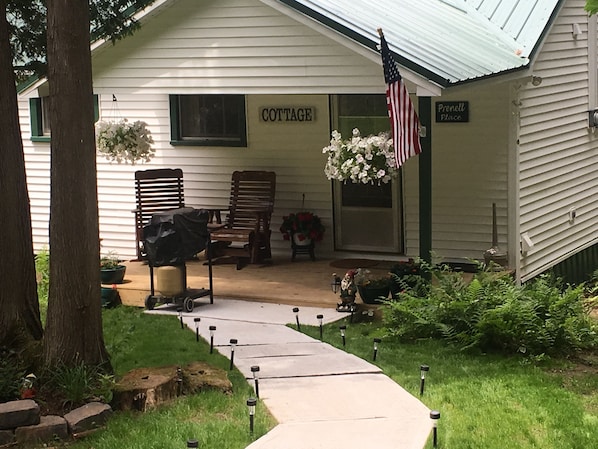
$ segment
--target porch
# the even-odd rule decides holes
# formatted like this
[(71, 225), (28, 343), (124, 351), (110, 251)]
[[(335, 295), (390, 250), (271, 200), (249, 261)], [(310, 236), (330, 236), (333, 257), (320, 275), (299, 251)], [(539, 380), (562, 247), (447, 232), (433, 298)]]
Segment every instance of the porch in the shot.
[[(290, 256), (282, 257), (275, 256), (271, 264), (250, 264), (238, 271), (234, 263), (218, 263), (213, 266), (213, 289), (215, 300), (226, 299), (238, 299), (291, 305), (299, 307), (303, 306), (335, 308), (339, 300), (339, 293), (334, 294), (330, 286), (333, 272), (341, 276), (351, 268), (358, 268), (365, 264), (370, 271), (384, 273), (388, 271), (393, 262), (381, 260), (361, 259), (319, 259), (312, 261), (308, 258), (297, 257), (295, 262), (291, 261)], [(116, 286), (123, 304), (129, 306), (144, 307), (144, 300), (150, 292), (150, 272), (147, 264), (132, 261), (124, 263), (127, 267), (124, 283)], [(187, 278), (187, 286), (191, 288), (208, 288), (208, 268), (204, 260), (194, 260), (186, 262)], [(359, 297), (356, 303), (361, 304)]]

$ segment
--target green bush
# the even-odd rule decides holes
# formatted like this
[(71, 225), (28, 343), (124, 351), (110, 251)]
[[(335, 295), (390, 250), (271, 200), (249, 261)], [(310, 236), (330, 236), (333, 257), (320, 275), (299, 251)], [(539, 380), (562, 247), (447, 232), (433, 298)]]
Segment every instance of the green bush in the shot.
[(14, 350), (4, 347), (0, 347), (0, 403), (18, 399), (20, 395), (20, 389), (21, 379), (26, 375), (19, 356)]
[(47, 382), (47, 387), (52, 389), (63, 398), (63, 406), (73, 407), (78, 406), (92, 399), (108, 402), (112, 401), (112, 391), (115, 383), (114, 376), (105, 373), (98, 367), (87, 365), (81, 362), (78, 362), (72, 365), (67, 365), (61, 364), (49, 369), (44, 377)]
[(525, 285), (519, 287), (507, 273), (483, 272), (476, 274), (471, 282), (467, 283), (460, 272), (434, 271), (434, 280), (427, 288), (405, 289), (400, 293), (396, 301), (388, 301), (384, 308), (384, 318), (389, 334), (405, 339), (440, 338), (456, 343), (463, 349), (475, 349), (485, 352), (518, 352), (533, 356), (544, 354), (554, 354), (594, 347), (598, 344), (598, 327), (590, 317), (584, 296), (584, 286), (564, 287), (558, 281), (547, 276), (541, 276)]
[(38, 298), (40, 307), (40, 312), (43, 324), (45, 321), (45, 317), (47, 309), (48, 300), (49, 282), (50, 273), (49, 268), (49, 251), (46, 249), (42, 249), (35, 257), (35, 262), (37, 285)]

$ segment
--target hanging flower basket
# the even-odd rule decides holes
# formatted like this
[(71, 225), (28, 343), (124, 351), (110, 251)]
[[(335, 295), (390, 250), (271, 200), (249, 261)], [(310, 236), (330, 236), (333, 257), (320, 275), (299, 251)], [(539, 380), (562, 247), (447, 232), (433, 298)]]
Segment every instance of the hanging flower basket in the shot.
[(151, 146), (154, 142), (146, 123), (142, 121), (129, 122), (126, 118), (118, 121), (101, 121), (96, 124), (96, 141), (98, 153), (111, 162), (123, 163), (130, 163), (133, 165), (138, 162), (149, 162), (156, 152)]
[(396, 165), (391, 136), (387, 131), (376, 135), (370, 135), (366, 137), (361, 137), (359, 129), (355, 128), (350, 139), (343, 141), (340, 133), (336, 130), (332, 132), (332, 138), (329, 146), (323, 148), (323, 153), (329, 155), (324, 171), (328, 179), (332, 180), (347, 181), (366, 184), (371, 183), (387, 183), (398, 176), (399, 171)]

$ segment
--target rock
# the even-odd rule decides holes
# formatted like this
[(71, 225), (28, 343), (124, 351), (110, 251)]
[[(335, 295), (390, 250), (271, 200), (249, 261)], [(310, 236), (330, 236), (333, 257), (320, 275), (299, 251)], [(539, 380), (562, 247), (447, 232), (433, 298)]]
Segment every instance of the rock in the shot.
[(15, 435), (13, 431), (9, 430), (0, 430), (0, 447), (7, 446), (13, 444), (15, 441)]
[(39, 424), (40, 420), (40, 407), (34, 400), (28, 399), (26, 400), (22, 400), (12, 401), (0, 404), (0, 430), (13, 429), (17, 427)]
[(39, 424), (23, 427), (18, 427), (15, 431), (16, 442), (20, 444), (22, 443), (45, 442), (52, 441), (56, 439), (67, 439), (69, 436), (67, 424), (66, 420), (59, 416), (50, 415), (46, 416), (42, 416)]
[(110, 406), (106, 404), (98, 402), (91, 402), (70, 412), (64, 416), (64, 418), (68, 424), (68, 427), (71, 433), (76, 434), (101, 427), (105, 424), (108, 418), (112, 413), (112, 410)]

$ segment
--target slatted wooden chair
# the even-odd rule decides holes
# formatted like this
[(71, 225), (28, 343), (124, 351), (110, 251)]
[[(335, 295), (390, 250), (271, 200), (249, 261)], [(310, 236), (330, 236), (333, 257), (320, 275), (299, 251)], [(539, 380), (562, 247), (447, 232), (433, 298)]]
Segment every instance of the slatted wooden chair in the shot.
[(134, 210), (136, 227), (136, 237), (137, 259), (142, 260), (147, 257), (143, 248), (143, 228), (155, 213), (180, 208), (185, 206), (184, 196), (183, 173), (181, 169), (154, 169), (150, 170), (135, 171), (136, 210)]
[(235, 171), (232, 175), (228, 214), (224, 225), (219, 229), (212, 230), (211, 237), (213, 242), (223, 242), (217, 246), (223, 256), (231, 256), (237, 258), (237, 269), (241, 269), (246, 262), (253, 263), (260, 263), (272, 257), (270, 241), (271, 234), (270, 223), (274, 205), (276, 178), (275, 172), (263, 171)]

